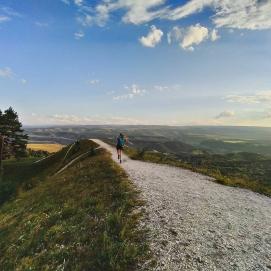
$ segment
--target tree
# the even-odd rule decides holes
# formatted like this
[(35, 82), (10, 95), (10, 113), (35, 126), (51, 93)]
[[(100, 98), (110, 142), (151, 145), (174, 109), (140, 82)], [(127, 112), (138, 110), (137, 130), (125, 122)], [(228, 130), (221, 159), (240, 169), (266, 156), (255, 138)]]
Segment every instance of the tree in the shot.
[(2, 131), (1, 133), (2, 129), (1, 122), (3, 115), (1, 109), (0, 112), (0, 180), (1, 182), (3, 170), (2, 169), (3, 152), (4, 150), (4, 137), (2, 135)]
[(10, 158), (8, 157), (13, 157), (18, 158), (26, 156), (26, 150), (28, 138), (27, 134), (25, 134), (23, 128), (22, 130), (22, 125), (19, 120), (18, 114), (10, 107), (9, 109), (5, 110), (4, 115), (1, 111), (0, 116), (0, 134), (3, 144), (4, 142), (4, 147), (2, 150), (3, 159)]

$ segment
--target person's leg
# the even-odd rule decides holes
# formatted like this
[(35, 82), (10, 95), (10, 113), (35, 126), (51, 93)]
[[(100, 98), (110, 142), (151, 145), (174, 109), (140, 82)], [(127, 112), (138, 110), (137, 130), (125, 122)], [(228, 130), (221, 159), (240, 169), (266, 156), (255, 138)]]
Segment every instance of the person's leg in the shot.
[(120, 159), (119, 157), (120, 160), (120, 163), (122, 163), (122, 149), (120, 149), (119, 152), (120, 152), (119, 155)]

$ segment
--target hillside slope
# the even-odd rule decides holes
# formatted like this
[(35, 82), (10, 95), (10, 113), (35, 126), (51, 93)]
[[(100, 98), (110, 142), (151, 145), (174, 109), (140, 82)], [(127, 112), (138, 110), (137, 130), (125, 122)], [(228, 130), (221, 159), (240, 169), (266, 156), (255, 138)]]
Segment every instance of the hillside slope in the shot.
[[(39, 163), (27, 162), (10, 162), (5, 164), (5, 178), (9, 178), (9, 182), (16, 182), (17, 191), (5, 203), (0, 206), (0, 270), (124, 270), (134, 270), (138, 262), (147, 255), (147, 248), (144, 241), (144, 233), (137, 228), (141, 216), (140, 212), (132, 212), (142, 205), (136, 192), (124, 173), (111, 159), (109, 154), (103, 150), (93, 150), (98, 146), (90, 141), (81, 141), (78, 146), (74, 146), (67, 156), (69, 147)], [(92, 150), (88, 155), (70, 166), (60, 174), (55, 176), (55, 172), (76, 157), (89, 150)]]
[[(240, 270), (244, 271), (259, 270), (271, 270), (271, 198), (243, 189), (224, 186), (216, 183), (209, 177), (180, 168), (132, 160), (124, 156), (122, 165), (131, 179), (141, 190), (143, 196), (147, 203), (147, 211), (150, 217), (144, 222), (151, 230), (152, 249), (157, 258), (157, 265), (154, 270), (169, 270), (174, 271), (185, 270), (189, 271), (198, 270), (218, 270), (229, 271)], [(117, 161), (114, 148), (98, 139), (94, 141), (105, 148), (113, 154), (113, 159)], [(149, 266), (145, 270), (152, 270)]]

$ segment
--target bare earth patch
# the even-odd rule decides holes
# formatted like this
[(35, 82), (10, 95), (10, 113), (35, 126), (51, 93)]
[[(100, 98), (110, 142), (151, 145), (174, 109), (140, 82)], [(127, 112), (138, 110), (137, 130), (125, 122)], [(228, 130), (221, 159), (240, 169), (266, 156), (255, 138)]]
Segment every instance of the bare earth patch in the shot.
[[(271, 198), (243, 189), (224, 186), (216, 183), (209, 177), (189, 171), (184, 169), (132, 160), (124, 155), (122, 165), (131, 179), (142, 192), (142, 197), (146, 200), (148, 216), (144, 222), (144, 226), (150, 228), (150, 238), (152, 250), (157, 259), (157, 264), (152, 270), (168, 270), (172, 271), (183, 270), (220, 270), (231, 271), (235, 270), (250, 271), (271, 270)], [(114, 148), (99, 140), (93, 140), (113, 154), (113, 159), (117, 161)], [(141, 270), (150, 270), (147, 265)]]

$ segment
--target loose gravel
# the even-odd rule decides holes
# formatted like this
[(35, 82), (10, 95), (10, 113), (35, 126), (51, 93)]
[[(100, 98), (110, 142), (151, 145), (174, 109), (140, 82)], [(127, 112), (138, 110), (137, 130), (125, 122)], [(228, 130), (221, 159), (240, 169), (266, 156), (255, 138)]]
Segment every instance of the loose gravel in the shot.
[[(189, 270), (221, 270), (230, 271), (243, 270), (252, 271), (271, 270), (271, 198), (243, 189), (224, 186), (213, 182), (212, 178), (183, 169), (174, 167), (132, 160), (124, 155), (122, 166), (126, 171), (130, 178), (142, 192), (142, 196), (146, 203), (147, 216), (143, 224), (150, 229), (150, 236), (151, 248), (157, 259), (156, 267), (140, 266), (140, 270), (168, 270), (172, 271)], [(113, 160), (117, 161), (115, 149), (104, 142), (94, 139), (97, 143), (112, 153)]]

